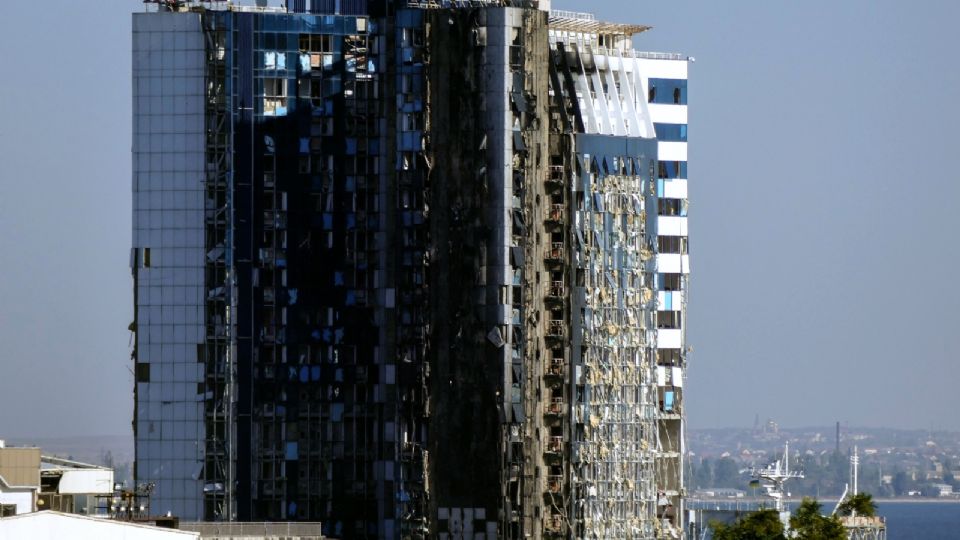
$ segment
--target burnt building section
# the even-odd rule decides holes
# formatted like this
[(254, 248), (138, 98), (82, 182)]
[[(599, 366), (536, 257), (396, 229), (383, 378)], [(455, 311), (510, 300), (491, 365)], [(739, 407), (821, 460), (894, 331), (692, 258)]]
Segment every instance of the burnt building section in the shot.
[[(686, 112), (683, 80), (683, 110), (659, 108), (652, 89), (679, 86), (687, 71), (672, 64), (651, 76), (663, 58), (631, 50), (632, 37), (647, 27), (604, 23), (579, 13), (549, 12), (543, 2), (308, 2), (272, 7), (163, 2), (152, 12), (134, 15), (134, 243), (136, 402), (136, 480), (155, 483), (152, 508), (194, 521), (320, 521), (326, 536), (349, 538), (656, 538), (682, 535), (682, 335), (686, 261), (669, 258), (685, 233)], [(675, 136), (682, 120), (683, 148), (656, 135)]]
[(481, 533), (491, 537), (521, 537), (530, 524), (524, 524), (524, 512), (533, 510), (525, 500), (534, 494), (535, 468), (528, 458), (536, 443), (532, 432), (539, 410), (537, 394), (542, 329), (538, 322), (545, 312), (541, 284), (546, 277), (537, 244), (543, 237), (544, 174), (547, 152), (547, 13), (535, 9), (489, 8), (424, 11), (424, 61), (428, 66), (425, 156), (428, 164), (432, 259), (430, 273), (431, 323), (430, 386), (430, 507), (438, 535), (459, 538)]

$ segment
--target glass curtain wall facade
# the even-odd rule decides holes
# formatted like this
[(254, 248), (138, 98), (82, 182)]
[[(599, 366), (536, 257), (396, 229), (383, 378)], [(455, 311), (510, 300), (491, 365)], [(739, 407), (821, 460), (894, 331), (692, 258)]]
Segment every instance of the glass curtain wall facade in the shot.
[(682, 440), (682, 335), (685, 271), (663, 256), (686, 248), (686, 226), (663, 218), (685, 218), (685, 187), (673, 182), (686, 172), (685, 79), (683, 123), (675, 111), (657, 112), (653, 89), (680, 83), (670, 67), (652, 84), (654, 67), (629, 48), (629, 37), (644, 27), (593, 24), (584, 14), (549, 14), (543, 9), (425, 3), (409, 7), (312, 1), (280, 9), (175, 7), (134, 16), (134, 235), (131, 262), (135, 282), (136, 481), (155, 483), (151, 511), (204, 520), (321, 520), (327, 536), (357, 538), (654, 537), (679, 523)]
[(173, 512), (185, 519), (318, 519), (334, 514), (347, 523), (383, 521), (372, 492), (383, 489), (383, 462), (394, 463), (393, 410), (385, 421), (381, 380), (395, 384), (396, 371), (370, 361), (378, 355), (377, 298), (380, 275), (375, 235), (380, 226), (380, 174), (383, 119), (378, 72), (367, 17), (224, 11), (143, 14), (134, 16), (135, 73), (134, 272), (137, 290), (137, 479), (155, 482), (153, 509)]
[(133, 247), (131, 259), (135, 285), (135, 349), (136, 407), (134, 423), (137, 446), (136, 472), (139, 480), (154, 482), (163, 510), (188, 517), (198, 517), (203, 497), (203, 484), (199, 472), (204, 460), (205, 430), (203, 392), (205, 372), (201, 358), (205, 335), (205, 171), (205, 135), (204, 112), (206, 50), (199, 17), (182, 17), (177, 14), (159, 14), (149, 17), (135, 17), (133, 39), (134, 71), (133, 174)]

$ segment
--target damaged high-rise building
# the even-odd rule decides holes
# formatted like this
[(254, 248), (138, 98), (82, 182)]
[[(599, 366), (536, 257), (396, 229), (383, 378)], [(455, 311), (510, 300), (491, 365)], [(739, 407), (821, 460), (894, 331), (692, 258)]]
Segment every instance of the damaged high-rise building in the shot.
[(600, 22), (588, 14), (551, 11), (545, 0), (482, 1), (292, 0), (283, 8), (162, 0), (133, 17), (133, 236), (136, 480), (153, 483), (152, 512), (206, 520), (321, 520), (327, 536), (350, 538), (676, 538), (683, 535), (685, 315), (687, 284), (687, 57), (633, 50), (633, 37), (648, 27)]

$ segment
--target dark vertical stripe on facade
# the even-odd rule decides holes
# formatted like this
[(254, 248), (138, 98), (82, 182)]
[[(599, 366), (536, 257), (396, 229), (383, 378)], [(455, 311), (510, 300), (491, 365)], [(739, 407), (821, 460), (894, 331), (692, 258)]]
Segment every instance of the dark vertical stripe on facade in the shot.
[(254, 237), (251, 223), (253, 198), (253, 144), (255, 104), (254, 99), (254, 74), (253, 55), (254, 17), (248, 14), (236, 14), (238, 43), (236, 57), (238, 110), (234, 141), (234, 217), (235, 223), (234, 234), (236, 281), (236, 353), (237, 385), (236, 481), (237, 521), (249, 521), (252, 517), (252, 498), (251, 488), (253, 460), (252, 435), (253, 393), (253, 294), (252, 287), (253, 247)]
[(334, 13), (335, 8), (335, 4), (334, 0), (312, 0), (310, 7), (310, 12), (316, 14), (330, 14)]

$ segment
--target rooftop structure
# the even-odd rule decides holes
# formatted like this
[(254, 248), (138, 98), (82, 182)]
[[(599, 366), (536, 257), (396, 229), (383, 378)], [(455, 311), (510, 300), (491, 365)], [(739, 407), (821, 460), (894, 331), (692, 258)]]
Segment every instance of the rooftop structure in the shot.
[(593, 14), (556, 10), (551, 10), (548, 23), (551, 30), (601, 35), (614, 35), (630, 37), (652, 29), (651, 26), (631, 24), (606, 22), (597, 20)]

